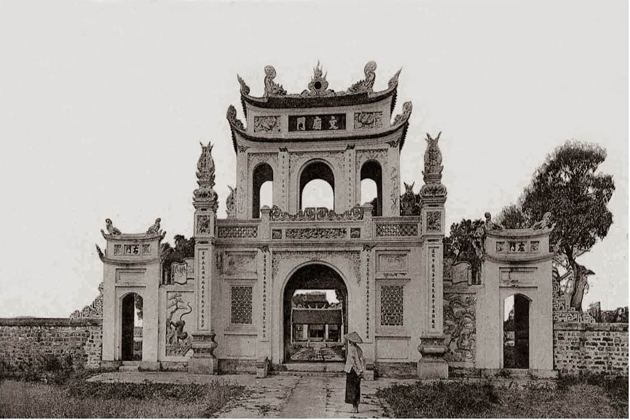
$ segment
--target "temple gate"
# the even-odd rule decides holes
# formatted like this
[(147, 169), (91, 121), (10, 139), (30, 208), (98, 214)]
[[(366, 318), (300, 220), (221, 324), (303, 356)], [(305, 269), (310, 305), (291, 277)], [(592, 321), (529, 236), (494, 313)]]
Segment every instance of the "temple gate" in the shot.
[[(237, 165), (237, 183), (226, 200), (226, 219), (217, 219), (219, 198), (215, 190), (215, 170), (211, 144), (204, 145), (196, 167), (199, 187), (193, 192), (195, 255), (170, 267), (170, 278), (162, 279), (160, 244), (164, 237), (159, 220), (144, 234), (122, 234), (108, 219), (105, 252), (98, 251), (104, 264), (103, 309), (103, 364), (120, 365), (124, 359), (122, 349), (124, 322), (131, 315), (126, 294), (138, 293), (143, 303), (141, 367), (146, 369), (187, 370), (194, 373), (253, 372), (265, 376), (268, 369), (281, 369), (303, 360), (295, 354), (320, 356), (329, 369), (341, 369), (345, 355), (341, 336), (354, 330), (360, 334), (370, 376), (375, 368), (426, 378), (446, 378), (450, 368), (501, 368), (503, 360), (500, 304), (516, 291), (518, 304), (519, 334), (535, 328), (541, 339), (530, 333), (518, 348), (520, 368), (551, 369), (551, 281), (547, 287), (543, 276), (551, 274), (550, 255), (547, 251), (549, 230), (495, 232), (489, 224), (478, 239), (483, 265), (472, 280), (468, 263), (443, 264), (446, 188), (441, 182), (443, 166), (437, 137), (427, 135), (422, 187), (417, 195), (410, 184), (401, 196), (400, 154), (405, 142), (413, 105), (404, 102), (401, 113), (393, 117), (400, 71), (390, 79), (385, 90), (374, 92), (376, 63), (370, 62), (365, 65), (365, 79), (338, 93), (330, 89), (319, 64), (303, 93), (289, 94), (275, 81), (276, 71), (272, 66), (265, 67), (264, 96), (253, 97), (247, 84), (238, 76), (244, 123), (233, 105), (226, 111)], [(311, 180), (323, 180), (333, 190), (333, 207), (303, 207), (304, 188)], [(368, 178), (376, 184), (376, 197), (367, 203), (361, 196), (361, 181)], [(267, 182), (272, 182), (272, 206), (261, 206), (261, 188)], [(305, 306), (296, 295), (318, 293), (321, 305)], [(528, 238), (523, 252), (509, 250), (510, 244), (521, 241)], [(449, 277), (443, 292), (445, 270)]]

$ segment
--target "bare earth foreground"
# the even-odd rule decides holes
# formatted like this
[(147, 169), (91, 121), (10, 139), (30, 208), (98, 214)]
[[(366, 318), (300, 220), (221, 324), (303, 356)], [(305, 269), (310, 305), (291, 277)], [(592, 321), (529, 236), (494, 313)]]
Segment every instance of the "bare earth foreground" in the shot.
[(240, 397), (231, 401), (215, 415), (221, 418), (256, 418), (260, 417), (293, 418), (374, 418), (387, 417), (385, 408), (375, 394), (379, 388), (385, 388), (394, 383), (414, 383), (414, 380), (399, 380), (383, 379), (376, 381), (363, 381), (361, 411), (358, 415), (351, 413), (352, 406), (344, 403), (345, 389), (345, 377), (291, 376), (272, 376), (262, 379), (247, 375), (223, 375), (216, 377), (201, 375), (190, 375), (186, 373), (147, 373), (127, 374), (122, 378), (120, 373), (106, 373), (91, 379), (106, 382), (115, 382), (120, 380), (141, 382), (147, 380), (154, 382), (188, 383), (193, 382), (201, 383), (218, 378), (225, 383), (244, 385), (247, 391)]
[[(351, 413), (351, 406), (344, 403), (345, 377), (297, 376), (272, 376), (259, 380), (251, 375), (231, 375), (211, 376), (161, 372), (103, 373), (78, 384), (79, 388), (97, 385), (118, 384), (114, 397), (105, 392), (102, 398), (72, 396), (64, 386), (4, 380), (0, 385), (0, 417), (118, 417), (172, 418), (195, 417), (247, 418), (271, 417), (276, 418), (372, 418), (395, 417), (538, 417), (609, 418), (627, 416), (627, 397), (623, 408), (613, 404), (608, 394), (599, 386), (576, 384), (565, 390), (543, 389), (495, 389), (496, 402), (489, 403), (481, 387), (455, 381), (439, 383), (385, 379), (362, 382), (362, 403), (358, 414)], [(125, 386), (145, 386), (150, 390), (139, 399), (119, 395)], [(152, 393), (155, 387), (164, 391), (178, 386), (187, 391), (180, 396)], [(468, 406), (466, 411), (451, 411), (456, 404)], [(198, 393), (200, 389), (211, 390), (213, 394)], [(174, 383), (175, 387), (161, 386)]]

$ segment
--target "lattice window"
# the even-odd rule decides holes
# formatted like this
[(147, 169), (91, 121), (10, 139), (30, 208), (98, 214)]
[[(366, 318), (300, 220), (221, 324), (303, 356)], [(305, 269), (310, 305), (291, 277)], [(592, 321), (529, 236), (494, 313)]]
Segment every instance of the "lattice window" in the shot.
[(252, 324), (252, 304), (253, 288), (250, 286), (231, 286), (231, 324)]
[(381, 326), (403, 326), (403, 294), (404, 286), (400, 285), (389, 285), (387, 286), (381, 286), (380, 323)]
[(418, 224), (377, 224), (376, 229), (376, 236), (382, 237), (399, 236), (418, 236)]

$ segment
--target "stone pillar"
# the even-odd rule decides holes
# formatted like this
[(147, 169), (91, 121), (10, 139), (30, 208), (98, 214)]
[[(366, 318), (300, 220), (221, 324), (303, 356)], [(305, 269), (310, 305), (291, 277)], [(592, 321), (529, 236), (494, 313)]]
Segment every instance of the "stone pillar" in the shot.
[(197, 173), (199, 188), (194, 191), (193, 205), (195, 209), (194, 231), (195, 235), (195, 261), (197, 265), (195, 272), (195, 295), (196, 299), (195, 312), (195, 327), (192, 346), (194, 353), (193, 357), (189, 362), (188, 369), (190, 373), (213, 374), (218, 374), (218, 360), (213, 353), (218, 345), (214, 340), (215, 335), (213, 330), (212, 313), (212, 297), (213, 283), (216, 281), (214, 239), (216, 235), (216, 214), (218, 207), (218, 196), (212, 188), (215, 184), (214, 179), (214, 164), (211, 154), (212, 147), (209, 143), (207, 147), (202, 145), (202, 152), (197, 165), (198, 169)]
[(423, 249), (426, 272), (425, 277), (427, 293), (425, 303), (428, 309), (424, 327), (424, 333), (420, 338), (420, 344), (417, 348), (421, 355), (417, 368), (419, 378), (448, 378), (448, 364), (443, 358), (447, 348), (444, 344), (443, 324), (443, 240), (445, 233), (445, 204), (447, 192), (445, 187), (441, 184), (442, 162), (442, 156), (438, 146), (439, 135), (434, 139), (427, 134), (428, 145), (424, 157), (424, 169), (423, 173), (425, 184), (420, 189), (422, 224), (422, 234), (425, 239)]

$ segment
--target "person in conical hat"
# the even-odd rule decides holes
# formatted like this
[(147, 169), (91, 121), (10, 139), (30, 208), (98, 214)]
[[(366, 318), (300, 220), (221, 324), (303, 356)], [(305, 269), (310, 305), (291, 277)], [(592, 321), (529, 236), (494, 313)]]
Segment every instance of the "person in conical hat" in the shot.
[(358, 408), (360, 400), (361, 389), (360, 391), (361, 380), (365, 367), (365, 362), (362, 350), (357, 344), (364, 343), (357, 332), (352, 332), (345, 335), (344, 338), (347, 343), (347, 354), (345, 367), (344, 371), (346, 372), (346, 385), (345, 402), (353, 405), (353, 412), (358, 414)]

